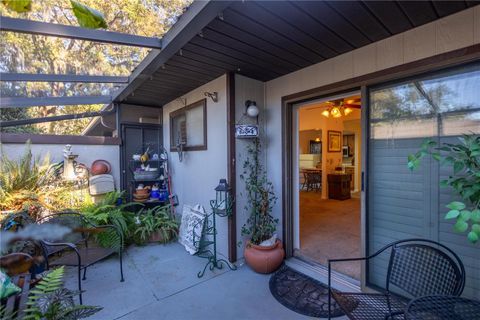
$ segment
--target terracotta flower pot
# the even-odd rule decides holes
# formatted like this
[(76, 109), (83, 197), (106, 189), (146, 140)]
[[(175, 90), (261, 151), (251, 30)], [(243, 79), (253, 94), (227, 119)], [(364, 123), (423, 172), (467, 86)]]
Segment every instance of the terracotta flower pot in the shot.
[(91, 167), (91, 171), (92, 175), (108, 174), (111, 170), (111, 166), (109, 162), (105, 160), (96, 160), (92, 163)]
[(277, 239), (275, 244), (271, 246), (262, 246), (251, 244), (249, 241), (247, 244), (244, 251), (244, 256), (247, 263), (253, 270), (257, 272), (266, 274), (271, 273), (278, 269), (282, 263), (285, 256), (283, 246), (281, 241)]

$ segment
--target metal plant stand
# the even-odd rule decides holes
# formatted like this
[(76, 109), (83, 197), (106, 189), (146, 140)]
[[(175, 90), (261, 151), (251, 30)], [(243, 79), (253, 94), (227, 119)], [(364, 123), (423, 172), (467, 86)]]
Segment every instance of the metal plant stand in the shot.
[(206, 215), (201, 238), (199, 240), (193, 232), (193, 239), (194, 245), (199, 247), (199, 250), (196, 255), (202, 258), (209, 259), (202, 271), (198, 272), (197, 277), (199, 278), (203, 277), (208, 267), (212, 272), (215, 268), (222, 269), (224, 263), (230, 270), (234, 270), (238, 269), (235, 265), (231, 264), (225, 259), (219, 259), (217, 256), (216, 235), (217, 237), (216, 220), (216, 216), (223, 217), (228, 217), (232, 212), (233, 202), (229, 193), (230, 189), (225, 179), (221, 179), (219, 185), (215, 188), (217, 195), (216, 199), (210, 201), (210, 204), (212, 212)]

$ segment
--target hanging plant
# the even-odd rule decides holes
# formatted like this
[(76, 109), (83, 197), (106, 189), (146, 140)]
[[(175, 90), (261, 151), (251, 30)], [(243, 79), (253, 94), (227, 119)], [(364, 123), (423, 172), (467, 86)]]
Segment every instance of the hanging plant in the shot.
[(422, 157), (430, 156), (442, 165), (451, 166), (453, 169), (453, 174), (446, 179), (441, 181), (440, 185), (443, 187), (451, 187), (457, 195), (461, 197), (461, 200), (450, 202), (446, 207), (450, 210), (445, 214), (445, 219), (456, 219), (454, 227), (455, 232), (463, 233), (467, 232), (467, 237), (470, 242), (477, 243), (480, 238), (480, 136), (475, 134), (466, 134), (459, 138), (459, 143), (455, 144), (447, 143), (442, 143), (438, 148), (436, 142), (428, 139), (423, 142), (420, 150), (415, 154), (408, 155), (408, 167), (412, 170), (417, 169), (420, 165)]

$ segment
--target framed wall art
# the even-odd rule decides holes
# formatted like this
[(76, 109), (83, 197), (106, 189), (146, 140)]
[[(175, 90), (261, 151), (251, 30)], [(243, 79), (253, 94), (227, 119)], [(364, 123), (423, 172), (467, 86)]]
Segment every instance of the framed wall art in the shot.
[(328, 130), (328, 152), (341, 152), (342, 150), (342, 140), (341, 142), (342, 137), (342, 133), (339, 131)]

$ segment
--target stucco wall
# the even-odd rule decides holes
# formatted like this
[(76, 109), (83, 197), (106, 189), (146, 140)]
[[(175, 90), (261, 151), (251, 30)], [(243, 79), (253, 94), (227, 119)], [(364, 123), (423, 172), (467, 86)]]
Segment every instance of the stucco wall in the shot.
[[(178, 195), (179, 201), (177, 212), (181, 213), (184, 204), (194, 205), (198, 203), (204, 206), (206, 210), (210, 211), (209, 201), (216, 198), (214, 188), (218, 185), (219, 179), (227, 177), (227, 151), (226, 76), (224, 75), (182, 96), (187, 99), (187, 105), (205, 98), (204, 92), (218, 92), (218, 102), (214, 102), (208, 97), (207, 102), (207, 143), (208, 149), (203, 151), (191, 151), (185, 152), (183, 161), (180, 162), (177, 152), (170, 152), (170, 160), (173, 192)], [(181, 100), (175, 100), (163, 106), (163, 114), (164, 124), (163, 128), (165, 148), (170, 150), (170, 128), (169, 123), (170, 113), (183, 107)], [(220, 253), (228, 257), (228, 231), (226, 218), (217, 218), (217, 248)]]
[[(322, 86), (359, 76), (446, 52), (480, 43), (480, 5), (458, 13), (358, 49), (278, 78), (266, 83), (266, 133), (269, 138), (267, 157), (267, 165), (269, 176), (273, 183), (281, 199), (282, 183), (282, 150), (281, 97), (287, 95)], [(281, 219), (281, 203), (278, 202), (274, 211)]]
[[(265, 135), (266, 129), (265, 117), (264, 90), (264, 83), (260, 81), (245, 77), (240, 75), (235, 75), (235, 118), (237, 124), (253, 124), (257, 121), (244, 115), (245, 109), (245, 101), (248, 100), (256, 101), (260, 111), (259, 116), (260, 135), (264, 151), (267, 149), (269, 138)], [(237, 240), (241, 241), (241, 245), (237, 250), (237, 258), (243, 257), (243, 250), (247, 239), (241, 235), (241, 229), (248, 217), (248, 213), (245, 208), (247, 201), (245, 193), (245, 183), (240, 177), (244, 170), (243, 165), (246, 158), (246, 146), (251, 143), (251, 139), (236, 139), (236, 174), (237, 178), (236, 203), (237, 216), (236, 220), (237, 228)], [(267, 152), (262, 152), (262, 161), (265, 162)], [(278, 194), (278, 190), (274, 191)]]
[[(93, 161), (100, 159), (106, 160), (111, 164), (112, 170), (111, 174), (113, 175), (117, 189), (119, 186), (119, 175), (120, 171), (119, 156), (119, 145), (80, 145), (72, 144), (72, 150), (74, 154), (78, 154), (77, 163), (83, 163), (89, 167), (90, 167)], [(48, 155), (51, 162), (59, 162), (63, 161), (63, 154), (64, 144), (32, 144), (31, 149), (33, 156), (42, 159)], [(25, 144), (9, 144), (2, 144), (1, 148), (10, 159), (18, 159), (25, 153)]]

